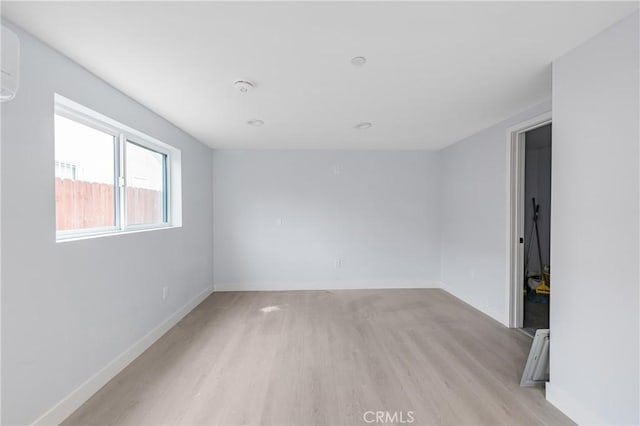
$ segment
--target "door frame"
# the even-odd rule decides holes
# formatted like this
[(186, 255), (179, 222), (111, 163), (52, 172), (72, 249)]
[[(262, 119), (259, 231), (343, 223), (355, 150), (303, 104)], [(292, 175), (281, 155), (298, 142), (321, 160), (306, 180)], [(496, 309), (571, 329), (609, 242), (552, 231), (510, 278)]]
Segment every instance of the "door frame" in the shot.
[(523, 328), (523, 298), (524, 284), (523, 280), (524, 272), (524, 208), (525, 158), (525, 132), (547, 125), (552, 122), (552, 112), (548, 111), (533, 118), (507, 128), (507, 219), (507, 279), (506, 294), (507, 305), (506, 309), (509, 328)]

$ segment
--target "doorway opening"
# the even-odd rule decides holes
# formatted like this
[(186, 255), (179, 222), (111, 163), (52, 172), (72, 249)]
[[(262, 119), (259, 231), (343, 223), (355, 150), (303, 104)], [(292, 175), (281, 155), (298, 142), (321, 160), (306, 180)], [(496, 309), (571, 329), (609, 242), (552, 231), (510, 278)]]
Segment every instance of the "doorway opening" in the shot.
[(521, 329), (533, 337), (537, 329), (549, 329), (549, 311), (551, 291), (550, 242), (551, 197), (551, 114), (548, 113), (509, 129), (508, 136), (508, 147), (510, 167), (509, 192), (509, 271), (509, 326)]
[(550, 230), (551, 208), (551, 123), (542, 126), (524, 133), (524, 176), (524, 261), (523, 288), (523, 323), (522, 328), (532, 335), (539, 329), (549, 329), (549, 309), (551, 276), (550, 263)]

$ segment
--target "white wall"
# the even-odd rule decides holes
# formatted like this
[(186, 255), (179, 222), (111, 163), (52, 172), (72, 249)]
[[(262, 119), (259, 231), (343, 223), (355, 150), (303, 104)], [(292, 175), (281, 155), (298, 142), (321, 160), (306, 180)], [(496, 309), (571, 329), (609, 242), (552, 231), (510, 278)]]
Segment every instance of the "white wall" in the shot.
[(441, 171), (441, 247), (443, 288), (502, 323), (508, 326), (507, 292), (507, 128), (552, 110), (550, 102), (544, 102), (440, 151), (439, 156)]
[[(437, 152), (345, 151), (215, 151), (213, 156), (214, 216), (214, 277), (217, 290), (248, 289), (355, 288), (435, 286), (440, 278), (439, 229), (439, 190)], [(340, 267), (336, 267), (337, 258), (341, 261)]]
[(639, 142), (640, 138), (639, 121), (639, 17), (636, 13), (557, 60), (553, 68), (553, 106), (552, 231), (551, 359), (550, 382), (547, 388), (547, 398), (576, 421), (585, 424), (639, 424), (639, 332)]
[[(2, 424), (25, 424), (33, 421), (61, 400), (138, 340), (212, 285), (212, 228), (211, 151), (186, 134), (23, 32), (16, 30), (22, 42), (21, 88), (16, 99), (2, 106)], [(61, 243), (55, 242), (54, 197), (54, 136), (53, 123), (54, 91), (182, 150), (183, 227), (179, 228)], [(162, 286), (169, 286), (168, 299), (162, 300)]]

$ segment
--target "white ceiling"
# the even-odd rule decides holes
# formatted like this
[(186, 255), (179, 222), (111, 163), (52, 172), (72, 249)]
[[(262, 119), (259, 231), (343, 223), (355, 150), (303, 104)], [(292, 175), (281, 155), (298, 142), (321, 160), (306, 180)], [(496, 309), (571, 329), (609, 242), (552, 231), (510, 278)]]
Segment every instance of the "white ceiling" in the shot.
[[(292, 3), (260, 2), (3, 2), (1, 14), (213, 148), (439, 149), (551, 96), (551, 61), (638, 8), (637, 3), (591, 2), (302, 2)], [(251, 79), (258, 87), (244, 96), (232, 87), (235, 79)], [(367, 64), (356, 68), (349, 62), (353, 56), (366, 56)], [(368, 130), (358, 130), (353, 127), (364, 120), (375, 124)], [(265, 120), (264, 127), (251, 127), (245, 123), (253, 119)]]

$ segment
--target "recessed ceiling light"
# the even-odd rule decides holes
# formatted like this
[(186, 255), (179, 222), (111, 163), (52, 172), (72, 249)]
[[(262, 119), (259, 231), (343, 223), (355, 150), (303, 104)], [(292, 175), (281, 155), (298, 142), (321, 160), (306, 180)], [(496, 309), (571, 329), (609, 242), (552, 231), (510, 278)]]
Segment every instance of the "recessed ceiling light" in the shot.
[(373, 124), (369, 122), (360, 122), (362, 123), (358, 123), (355, 127), (357, 129), (362, 130), (371, 128)]
[(265, 124), (263, 120), (255, 119), (254, 119), (252, 120), (247, 121), (247, 125), (248, 124), (255, 127), (259, 127)]
[(255, 87), (255, 85), (253, 82), (246, 80), (235, 80), (234, 85), (240, 92), (244, 94), (249, 92), (249, 91)]
[(357, 56), (351, 59), (351, 61), (352, 65), (357, 66), (363, 66), (367, 61), (367, 59), (365, 57), (361, 56)]

